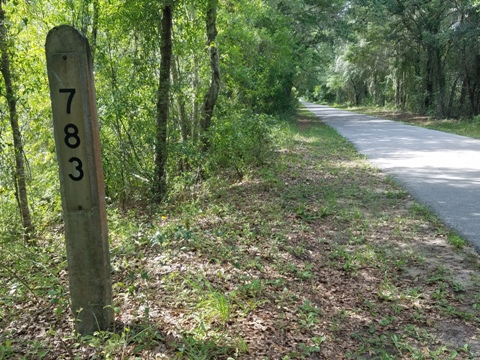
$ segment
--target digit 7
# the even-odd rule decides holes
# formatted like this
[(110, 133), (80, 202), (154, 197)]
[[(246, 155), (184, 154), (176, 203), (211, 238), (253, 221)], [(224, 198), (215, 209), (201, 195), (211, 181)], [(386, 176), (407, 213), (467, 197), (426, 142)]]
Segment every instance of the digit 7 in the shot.
[(63, 89), (59, 89), (59, 92), (62, 93), (69, 93), (69, 96), (67, 102), (67, 114), (71, 114), (71, 106), (73, 98), (76, 92), (76, 89), (74, 88), (67, 88)]

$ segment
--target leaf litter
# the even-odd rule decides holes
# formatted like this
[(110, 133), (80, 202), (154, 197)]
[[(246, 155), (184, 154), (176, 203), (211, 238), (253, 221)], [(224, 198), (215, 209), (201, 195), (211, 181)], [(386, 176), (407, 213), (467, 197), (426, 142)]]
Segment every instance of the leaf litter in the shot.
[[(275, 153), (272, 162), (239, 180), (198, 187), (192, 195), (194, 202), (178, 202), (169, 208), (119, 211), (109, 209), (115, 323), (111, 330), (82, 338), (73, 334), (73, 320), (69, 312), (65, 254), (39, 249), (41, 256), (36, 260), (53, 275), (47, 280), (33, 279), (35, 300), (16, 278), (1, 270), (0, 287), (11, 291), (2, 298), (0, 318), (0, 359), (336, 359), (478, 359), (480, 352), (479, 329), (480, 283), (478, 254), (467, 245), (456, 248), (448, 242), (450, 231), (390, 179), (373, 167), (337, 133), (303, 112), (293, 131), (291, 145)], [(59, 232), (52, 241), (60, 248), (61, 236)], [(27, 255), (21, 260), (27, 264), (33, 256)], [(29, 279), (26, 270), (19, 277)]]

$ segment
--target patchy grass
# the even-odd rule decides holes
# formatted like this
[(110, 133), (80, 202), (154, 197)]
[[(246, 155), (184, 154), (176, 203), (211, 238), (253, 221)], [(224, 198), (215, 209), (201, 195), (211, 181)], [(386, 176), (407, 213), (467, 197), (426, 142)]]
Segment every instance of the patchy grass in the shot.
[(109, 209), (114, 294), (115, 326), (109, 331), (82, 338), (72, 335), (72, 322), (68, 307), (65, 255), (61, 253), (61, 229), (48, 235), (42, 247), (33, 251), (11, 243), (3, 254), (0, 271), (0, 359), (341, 359), (475, 359), (480, 350), (479, 334), (480, 302), (479, 256), (469, 247), (460, 241), (391, 179), (373, 167), (333, 130), (302, 109), (296, 125), (291, 127), (289, 137), (270, 164), (250, 173), (240, 181), (225, 182), (214, 179), (191, 194), (189, 201), (161, 209), (132, 209), (128, 214)]
[(381, 118), (403, 122), (410, 125), (419, 126), (435, 130), (446, 132), (478, 139), (480, 139), (480, 117), (477, 116), (473, 118), (463, 119), (440, 119), (424, 115), (421, 115), (412, 113), (386, 109), (363, 107), (349, 107), (348, 110), (374, 116)]

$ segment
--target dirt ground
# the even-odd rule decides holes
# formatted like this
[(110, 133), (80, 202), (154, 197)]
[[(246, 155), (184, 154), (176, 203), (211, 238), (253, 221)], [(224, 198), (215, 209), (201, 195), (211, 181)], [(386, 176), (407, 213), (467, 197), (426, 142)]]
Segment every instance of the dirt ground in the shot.
[(289, 143), (276, 151), (269, 163), (240, 178), (216, 178), (204, 186), (190, 189), (185, 199), (161, 210), (133, 209), (122, 213), (110, 208), (109, 216), (116, 325), (109, 331), (82, 338), (72, 334), (73, 322), (68, 309), (68, 292), (64, 254), (51, 251), (49, 247), (62, 242), (61, 227), (44, 239), (44, 247), (33, 253), (22, 253), (22, 260), (29, 264), (28, 273), (49, 273), (53, 283), (44, 282), (31, 290), (36, 296), (14, 297), (21, 287), (15, 277), (2, 272), (1, 286), (7, 290), (3, 298), (11, 300), (9, 310), (0, 321), (0, 359), (399, 359), (480, 359), (480, 258), (474, 250), (459, 240), (424, 207), (416, 203), (405, 191), (354, 151), (353, 147), (333, 131), (306, 113), (301, 113)]

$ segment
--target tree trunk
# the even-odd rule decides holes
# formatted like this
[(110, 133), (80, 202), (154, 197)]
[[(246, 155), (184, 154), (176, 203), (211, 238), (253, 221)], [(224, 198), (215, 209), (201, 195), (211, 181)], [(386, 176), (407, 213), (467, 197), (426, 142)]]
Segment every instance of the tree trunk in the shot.
[(468, 90), (470, 103), (470, 112), (471, 116), (474, 116), (475, 114), (475, 102), (476, 104), (475, 98), (476, 88), (475, 90), (476, 85), (474, 81), (470, 81)]
[(8, 103), (10, 123), (12, 131), (15, 157), (15, 184), (16, 194), (20, 212), (23, 230), (23, 237), (24, 241), (29, 241), (34, 235), (34, 227), (31, 218), (28, 201), (25, 170), (23, 144), (18, 119), (18, 114), (16, 109), (17, 105), (17, 100), (13, 86), (10, 68), (10, 61), (8, 52), (7, 35), (7, 29), (5, 25), (5, 13), (2, 6), (2, 2), (0, 0), (0, 40), (1, 62), (1, 71), (5, 85), (5, 95)]
[(217, 101), (220, 88), (220, 69), (219, 52), (216, 44), (217, 32), (216, 25), (218, 0), (208, 0), (206, 18), (206, 29), (208, 50), (210, 57), (210, 69), (211, 77), (208, 91), (205, 96), (201, 112), (201, 128), (203, 135), (203, 144), (206, 148), (208, 145), (205, 135), (207, 130), (210, 128), (214, 110)]
[(425, 46), (425, 49), (427, 53), (426, 72), (426, 90), (425, 107), (427, 112), (430, 110), (434, 110), (437, 116), (444, 117), (445, 113), (445, 77), (443, 64), (441, 56), (441, 50), (437, 42), (434, 42)]
[(92, 30), (92, 37), (90, 42), (91, 46), (91, 51), (92, 59), (94, 59), (97, 46), (98, 28), (99, 18), (100, 8), (98, 0), (93, 0), (93, 9)]
[(468, 74), (465, 74), (464, 79), (463, 77), (462, 83), (460, 95), (459, 100), (459, 109), (463, 110), (465, 103), (465, 101), (467, 93), (468, 83), (469, 81)]
[(162, 18), (160, 26), (161, 45), (160, 52), (161, 57), (159, 82), (157, 98), (156, 140), (155, 149), (155, 169), (153, 189), (153, 193), (154, 201), (158, 202), (162, 201), (166, 194), (166, 177), (167, 151), (167, 123), (169, 115), (169, 104), (170, 78), (172, 51), (173, 4), (174, 3), (170, 1), (165, 4), (162, 11)]
[(358, 106), (359, 104), (359, 99), (358, 90), (355, 82), (353, 81), (355, 80), (350, 79), (351, 85), (352, 83), (353, 93), (353, 102), (355, 106)]
[(430, 110), (433, 103), (434, 94), (433, 69), (433, 54), (430, 48), (426, 46), (427, 57), (425, 73), (426, 72), (425, 82), (426, 80), (425, 87), (425, 92), (426, 90), (424, 105), (426, 114)]
[(194, 94), (192, 98), (192, 107), (193, 111), (192, 118), (192, 127), (191, 134), (192, 138), (195, 142), (198, 141), (200, 135), (199, 130), (200, 105), (199, 107), (200, 99), (200, 93), (199, 89), (200, 85), (199, 66), (197, 56), (196, 54), (193, 54), (193, 81), (192, 85)]
[(179, 118), (179, 126), (181, 134), (181, 138), (184, 143), (189, 139), (190, 135), (190, 129), (189, 122), (187, 118), (186, 110), (185, 105), (185, 97), (181, 88), (180, 72), (178, 68), (178, 62), (175, 57), (172, 57), (172, 69), (171, 67), (172, 74), (172, 78), (174, 86), (179, 86), (178, 93), (176, 99), (178, 108)]
[(437, 46), (435, 52), (435, 60), (436, 64), (435, 69), (436, 73), (435, 74), (436, 85), (437, 103), (437, 112), (440, 117), (445, 117), (446, 113), (446, 104), (445, 89), (446, 85), (444, 67), (440, 50)]
[(452, 116), (454, 112), (453, 110), (455, 95), (457, 89), (457, 85), (459, 80), (459, 76), (457, 76), (454, 81), (451, 88), (449, 99), (448, 106), (446, 110), (446, 117), (448, 118)]

